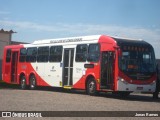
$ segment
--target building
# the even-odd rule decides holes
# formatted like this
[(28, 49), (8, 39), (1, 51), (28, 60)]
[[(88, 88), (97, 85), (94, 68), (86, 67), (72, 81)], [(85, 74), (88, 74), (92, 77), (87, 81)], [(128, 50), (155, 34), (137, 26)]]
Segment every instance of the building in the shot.
[(13, 30), (8, 31), (4, 31), (2, 28), (0, 31), (0, 59), (2, 59), (3, 51), (4, 46), (11, 44), (12, 34), (15, 33), (17, 33), (12, 31)]
[(2, 75), (1, 77), (2, 73), (2, 65), (3, 51), (4, 46), (14, 44), (20, 44), (24, 42), (20, 42), (12, 41), (12, 34), (15, 33), (17, 33), (12, 30), (8, 31), (6, 31), (2, 29), (0, 31), (0, 80), (2, 80)]

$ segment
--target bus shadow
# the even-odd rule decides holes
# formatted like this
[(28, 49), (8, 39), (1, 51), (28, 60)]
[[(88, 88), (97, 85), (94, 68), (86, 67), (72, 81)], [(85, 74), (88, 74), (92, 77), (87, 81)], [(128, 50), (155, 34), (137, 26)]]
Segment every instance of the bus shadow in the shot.
[[(142, 94), (138, 93), (140, 94), (135, 93), (131, 93), (129, 96), (125, 97), (121, 97), (121, 96), (117, 94), (113, 94), (110, 92), (100, 92), (99, 94), (94, 97), (100, 97), (107, 98), (116, 99), (128, 101), (135, 101), (150, 102), (159, 102), (160, 104), (160, 99), (154, 99), (152, 98), (152, 94), (140, 93)], [(87, 95), (85, 90), (79, 90), (71, 89), (67, 89), (52, 87), (38, 87), (37, 90), (44, 91), (58, 92), (70, 94), (74, 94)]]
[[(116, 99), (128, 101), (135, 101), (150, 102), (156, 102), (160, 103), (160, 98), (158, 99), (154, 99), (152, 98), (152, 94), (146, 94), (144, 93), (140, 94), (132, 93), (128, 96), (126, 97), (122, 97), (117, 94), (113, 94), (110, 92), (100, 92), (99, 94), (94, 97), (100, 97), (107, 98)], [(58, 87), (44, 87), (40, 86), (36, 88), (36, 91), (43, 91), (58, 92), (70, 94), (74, 94), (87, 95), (85, 91), (86, 90), (81, 90), (69, 89), (65, 89)], [(0, 89), (15, 89), (20, 90), (20, 89), (19, 85), (13, 84), (9, 84), (2, 82), (0, 82)], [(26, 90), (28, 90), (27, 88)], [(160, 97), (160, 94), (159, 95)]]
[(160, 104), (160, 98), (158, 99), (154, 99), (152, 98), (152, 94), (148, 94), (140, 93), (139, 94), (135, 93), (131, 93), (129, 96), (125, 97), (121, 97), (121, 96), (117, 94), (107, 93), (102, 93), (97, 96), (102, 97), (114, 99), (116, 99), (128, 101), (135, 101), (150, 102), (159, 102)]
[(0, 89), (19, 89), (20, 88), (19, 85), (15, 84), (9, 84), (2, 81), (0, 81)]

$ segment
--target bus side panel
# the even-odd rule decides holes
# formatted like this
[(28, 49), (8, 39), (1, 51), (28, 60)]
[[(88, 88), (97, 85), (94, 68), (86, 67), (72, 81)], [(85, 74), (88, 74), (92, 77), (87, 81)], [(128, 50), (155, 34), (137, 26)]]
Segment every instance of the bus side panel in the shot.
[(84, 64), (86, 63), (82, 62), (76, 62), (74, 63), (73, 72), (73, 88), (78, 88), (85, 89), (85, 78), (86, 70), (88, 69), (84, 68)]
[(10, 62), (6, 62), (6, 55), (8, 47), (5, 47), (4, 50), (3, 54), (2, 67), (2, 80), (7, 83), (11, 83), (11, 59), (10, 57)]
[(44, 78), (45, 82), (47, 82), (50, 86), (61, 87), (62, 85), (62, 67), (60, 62), (47, 62), (49, 63), (45, 63), (45, 69), (44, 74), (45, 74)]
[(37, 72), (41, 70), (38, 68), (37, 67), (35, 63), (31, 63), (29, 66), (30, 72), (30, 74), (32, 70), (33, 72), (31, 73), (35, 73), (35, 75), (38, 87), (39, 86), (49, 86), (51, 85), (47, 83), (42, 75), (38, 73), (40, 72)]
[(29, 84), (29, 79), (31, 74), (35, 75), (36, 79), (36, 82), (37, 86), (50, 86), (50, 85), (46, 83), (40, 75), (36, 72), (36, 67), (35, 70), (33, 66), (37, 67), (36, 66), (36, 64), (34, 63), (28, 63), (24, 62), (26, 63), (19, 63), (18, 69), (19, 67), (18, 71), (18, 75), (19, 81), (18, 81), (20, 84), (20, 75), (23, 74), (24, 74), (26, 78), (26, 82), (28, 86)]
[[(19, 49), (23, 47), (22, 45), (8, 45), (10, 46), (5, 46), (4, 49), (3, 59), (2, 68), (2, 76), (4, 81), (8, 83), (14, 83), (14, 84), (18, 83), (17, 79), (18, 75), (18, 69), (19, 59), (18, 61), (19, 57)], [(11, 57), (7, 58), (6, 58), (7, 56), (6, 55), (7, 54)], [(7, 51), (8, 50), (11, 52), (7, 53)]]
[[(99, 87), (100, 72), (100, 63), (89, 63), (94, 65), (94, 68), (88, 68), (85, 70), (84, 70), (80, 72), (84, 74), (82, 76), (79, 80), (79, 81), (76, 82), (73, 86), (73, 88), (84, 89), (86, 89), (85, 86), (86, 88), (85, 84), (88, 76), (92, 76), (95, 80), (97, 84), (97, 90), (101, 89)], [(84, 68), (84, 65), (83, 66)]]
[(9, 79), (10, 73), (9, 75), (10, 71), (9, 66), (10, 62), (8, 65), (6, 62), (6, 50), (7, 50), (5, 46), (3, 53), (2, 66), (2, 80), (8, 83), (9, 83), (9, 81), (10, 77)]
[(27, 76), (27, 65), (28, 67), (27, 63), (23, 62), (18, 62), (18, 69), (17, 74), (18, 72), (18, 78), (17, 76), (18, 80), (18, 84), (20, 84), (20, 78), (22, 74), (26, 76)]
[(52, 65), (52, 63), (31, 63), (29, 67), (29, 71), (34, 71), (35, 74), (36, 72), (37, 85), (42, 86), (54, 86), (58, 87), (60, 86), (61, 74), (62, 72), (59, 70), (61, 69), (59, 65), (60, 65), (60, 63), (58, 64), (59, 63)]
[(2, 80), (5, 81), (4, 76), (5, 71), (4, 73), (5, 70), (5, 47), (3, 51), (2, 64)]

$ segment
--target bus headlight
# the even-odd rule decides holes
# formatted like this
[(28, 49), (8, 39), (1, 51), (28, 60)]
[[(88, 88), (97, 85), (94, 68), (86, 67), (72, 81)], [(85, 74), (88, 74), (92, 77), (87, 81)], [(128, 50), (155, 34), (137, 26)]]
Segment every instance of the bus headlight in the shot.
[(118, 77), (118, 81), (119, 80), (124, 83), (127, 84), (129, 83), (123, 79), (124, 78)]
[(156, 83), (156, 80), (155, 80), (150, 84), (153, 85)]

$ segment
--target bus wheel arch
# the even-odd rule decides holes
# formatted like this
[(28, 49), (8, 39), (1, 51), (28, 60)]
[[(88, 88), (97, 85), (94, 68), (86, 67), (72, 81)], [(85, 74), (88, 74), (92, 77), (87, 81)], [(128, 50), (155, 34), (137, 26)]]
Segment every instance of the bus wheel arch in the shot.
[(92, 96), (93, 95), (97, 95), (98, 91), (97, 90), (97, 84), (95, 79), (94, 76), (90, 75), (87, 77), (85, 84), (86, 90), (86, 92), (87, 94)]
[(31, 73), (29, 77), (29, 88), (32, 90), (36, 89), (37, 83), (36, 78), (34, 73)]
[(24, 90), (25, 88), (26, 90), (27, 85), (26, 81), (27, 83), (26, 78), (26, 77), (24, 73), (21, 73), (19, 79), (20, 88)]

